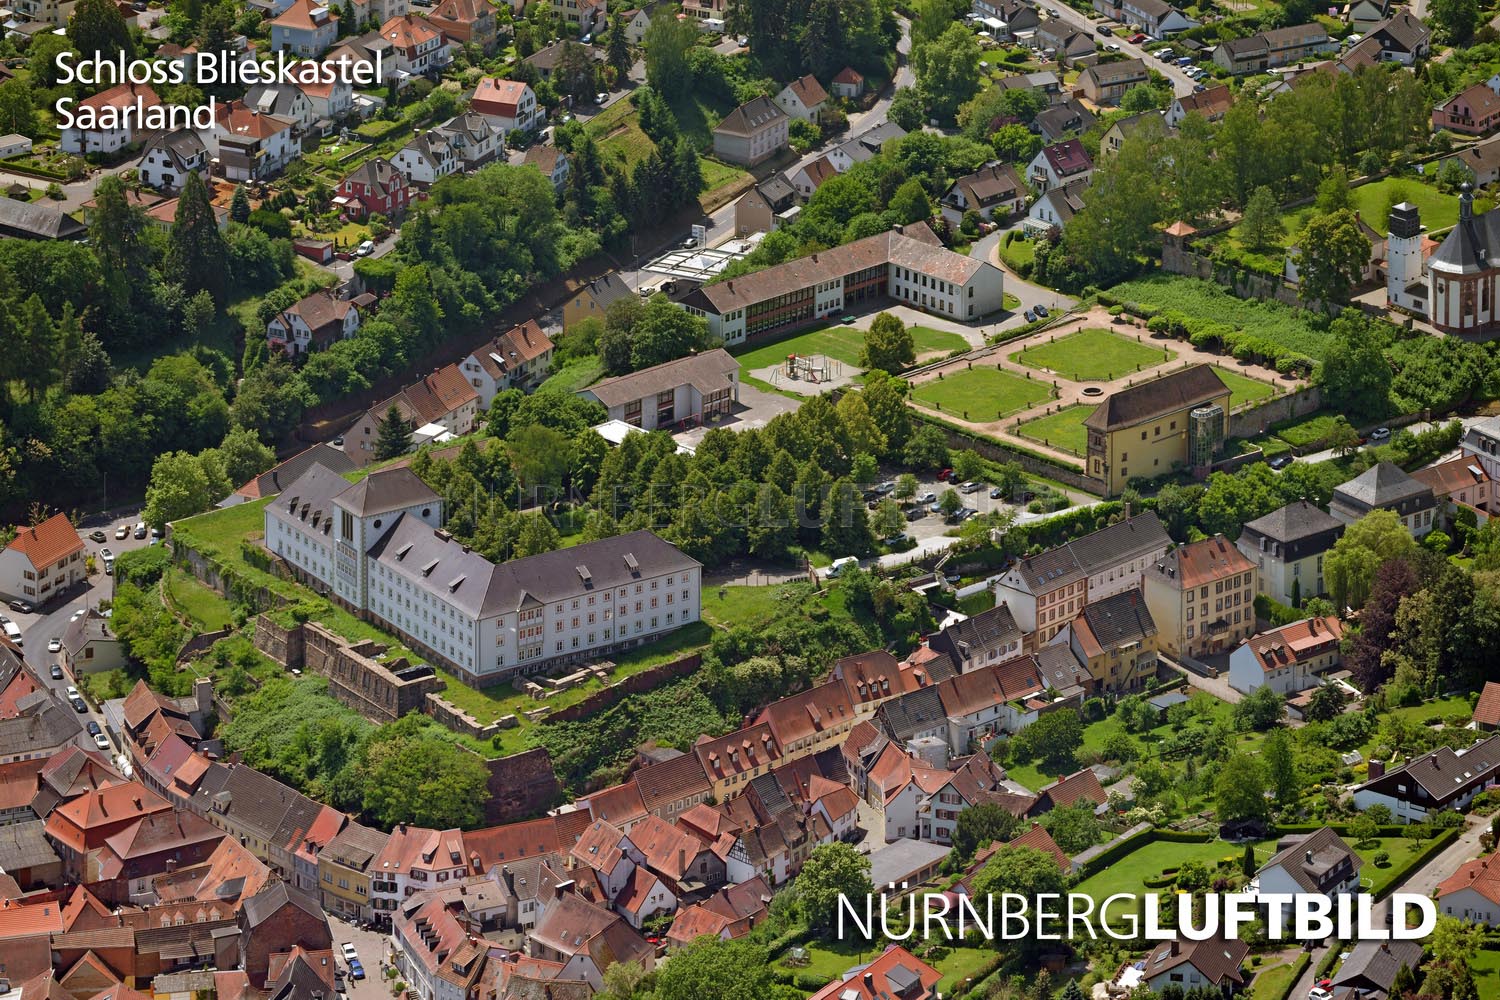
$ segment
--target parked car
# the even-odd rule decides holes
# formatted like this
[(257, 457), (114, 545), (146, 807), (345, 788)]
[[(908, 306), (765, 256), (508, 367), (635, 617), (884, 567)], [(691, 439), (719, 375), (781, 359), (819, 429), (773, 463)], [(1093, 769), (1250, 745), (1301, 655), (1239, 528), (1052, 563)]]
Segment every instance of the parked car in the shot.
[(352, 979), (361, 980), (365, 979), (365, 972), (361, 963), (357, 959), (349, 962), (350, 970), (349, 974)]
[(1147, 40), (1147, 36), (1143, 33), (1138, 32), (1129, 38), (1129, 41), (1133, 44), (1138, 44)]
[(1024, 318), (1028, 323), (1033, 322), (1037, 319), (1035, 309), (1029, 308), (1024, 312)]
[(85, 726), (87, 733), (91, 736), (97, 735), (102, 731), (97, 721), (90, 719)]
[(93, 541), (100, 543), (105, 542), (107, 538), (106, 533), (99, 529), (95, 529), (90, 532), (88, 537)]
[(897, 484), (893, 481), (885, 481), (875, 487), (875, 492), (882, 496), (887, 495), (895, 491)]
[(1327, 989), (1320, 987), (1315, 987), (1308, 993), (1308, 1000), (1332, 1000), (1332, 993)]
[(1108, 25), (1103, 25), (1097, 28), (1097, 34), (1108, 37), (1113, 35), (1113, 29)]
[(945, 482), (950, 481), (954, 471), (950, 468), (944, 468), (938, 473), (937, 480), (941, 482)]
[(93, 739), (97, 748), (102, 751), (110, 751), (112, 748), (108, 737), (101, 732), (94, 734)]
[(374, 252), (375, 248), (374, 242), (370, 240), (365, 240), (360, 243), (356, 249), (356, 255), (360, 257), (368, 257)]
[(601, 106), (605, 104), (608, 99), (609, 94), (601, 92), (596, 94), (594, 102), (596, 106)]
[(858, 561), (857, 557), (850, 556), (835, 559), (828, 570), (827, 575), (831, 578), (839, 576), (844, 569), (852, 567), (858, 568)]
[(1388, 427), (1382, 426), (1375, 429), (1371, 432), (1369, 437), (1371, 441), (1383, 441), (1389, 439), (1391, 435), (1391, 431)]
[(1180, 67), (1185, 67), (1190, 66), (1194, 63), (1192, 57), (1188, 56), (1183, 56), (1176, 59), (1176, 64)]
[(130, 537), (131, 527), (129, 523), (126, 523), (121, 525), (116, 529), (115, 536), (116, 540), (123, 540)]
[(1049, 312), (1045, 305), (1039, 304), (1034, 307), (1036, 315), (1041, 318), (1046, 318), (1049, 316)]
[(930, 490), (919, 494), (915, 497), (915, 501), (920, 504), (927, 504), (935, 502), (937, 498), (936, 494)]
[(1195, 85), (1193, 89), (1195, 93), (1202, 93), (1207, 89), (1202, 83)]
[(974, 493), (983, 488), (983, 484), (975, 481), (966, 481), (959, 486), (959, 492), (966, 495)]
[(1294, 456), (1288, 453), (1284, 453), (1273, 457), (1268, 463), (1273, 470), (1280, 470), (1285, 468), (1292, 464), (1295, 460)]
[(906, 512), (905, 517), (908, 522), (912, 522), (921, 520), (925, 517), (927, 512), (921, 507), (914, 507)]
[(1004, 494), (1002, 489), (999, 486), (990, 488), (989, 495), (989, 499), (1002, 499)]
[(1121, 52), (1121, 47), (1118, 43), (1110, 42), (1104, 46), (1109, 52)]
[(10, 609), (21, 613), (31, 613), (34, 609), (33, 605), (29, 602), (22, 599), (16, 599), (9, 602)]
[(358, 961), (358, 955), (355, 947), (352, 942), (341, 942), (340, 949), (346, 963), (354, 963)]
[(49, 653), (59, 653), (62, 649), (62, 644), (60, 638), (54, 635), (48, 642), (47, 649)]
[(913, 539), (904, 532), (883, 540), (883, 544), (890, 548), (899, 548), (914, 543)]
[(81, 697), (75, 697), (69, 699), (71, 707), (79, 714), (86, 714), (88, 710), (87, 706)]
[(64, 675), (61, 665), (55, 664), (50, 668), (49, 675), (54, 680), (62, 680)]
[(147, 538), (147, 525), (143, 522), (139, 522), (134, 526), (133, 537), (138, 540)]

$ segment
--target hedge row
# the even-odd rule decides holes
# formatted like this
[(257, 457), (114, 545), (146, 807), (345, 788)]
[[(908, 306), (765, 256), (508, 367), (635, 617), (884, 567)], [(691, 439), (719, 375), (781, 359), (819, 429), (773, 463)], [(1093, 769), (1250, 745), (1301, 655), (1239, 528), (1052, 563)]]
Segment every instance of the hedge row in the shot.
[(1407, 865), (1406, 871), (1389, 885), (1376, 898), (1384, 898), (1395, 891), (1415, 872), (1459, 838), (1460, 829), (1447, 829), (1435, 836), (1422, 851), (1413, 857)]
[(1080, 866), (1078, 876), (1080, 881), (1088, 878), (1137, 850), (1154, 842), (1161, 841), (1175, 843), (1205, 843), (1215, 839), (1212, 834), (1153, 829), (1121, 841), (1106, 849)]
[[(1293, 972), (1288, 978), (1284, 987), (1277, 996), (1261, 996), (1258, 990), (1254, 993), (1255, 1000), (1288, 1000), (1311, 961), (1311, 956), (1304, 951), (1298, 954), (1292, 965)], [(1335, 956), (1339, 954), (1339, 948), (1330, 948), (1330, 955)]]

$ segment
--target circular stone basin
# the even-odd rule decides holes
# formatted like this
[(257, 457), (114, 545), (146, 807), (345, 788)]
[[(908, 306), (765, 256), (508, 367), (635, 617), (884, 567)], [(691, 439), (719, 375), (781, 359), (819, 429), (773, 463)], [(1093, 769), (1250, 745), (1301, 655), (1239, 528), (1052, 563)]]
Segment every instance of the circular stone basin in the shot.
[(1081, 394), (1088, 397), (1098, 397), (1103, 395), (1104, 391), (1100, 386), (1086, 386), (1081, 390)]

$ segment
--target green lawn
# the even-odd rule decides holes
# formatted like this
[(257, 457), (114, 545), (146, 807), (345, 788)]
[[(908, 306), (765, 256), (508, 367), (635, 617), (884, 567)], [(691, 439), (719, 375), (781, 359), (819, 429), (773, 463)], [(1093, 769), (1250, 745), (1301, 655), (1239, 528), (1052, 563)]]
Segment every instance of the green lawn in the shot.
[[(743, 374), (784, 362), (788, 355), (824, 355), (841, 361), (850, 368), (858, 368), (865, 332), (852, 325), (834, 325), (797, 334), (736, 352)], [(958, 334), (922, 326), (908, 327), (912, 335), (917, 358), (937, 353), (944, 354), (967, 347), (967, 341)]]
[[(651, 140), (640, 128), (638, 113), (632, 101), (627, 98), (617, 102), (589, 120), (584, 127), (596, 140), (601, 155), (628, 167), (649, 156), (655, 147)], [(700, 92), (693, 92), (670, 102), (681, 132), (693, 140), (701, 152), (709, 151), (712, 141), (710, 121), (717, 122), (731, 107), (714, 105)], [(705, 185), (704, 196), (748, 176), (745, 170), (705, 158), (701, 162)]]
[(1017, 239), (1006, 245), (1002, 242), (998, 249), (999, 256), (1005, 264), (1013, 270), (1018, 270), (1024, 265), (1033, 263), (1035, 259), (1035, 247), (1034, 242), (1030, 240)]
[(1309, 962), (1308, 956), (1304, 953), (1298, 955), (1296, 961), (1264, 968), (1257, 972), (1247, 997), (1251, 1000), (1283, 1000), (1295, 981), (1306, 969)]
[(174, 567), (167, 576), (166, 587), (168, 596), (175, 607), (204, 631), (214, 631), (227, 627), (232, 621), (229, 603), (181, 567)]
[[(1089, 895), (1098, 903), (1116, 893), (1141, 894), (1147, 891), (1143, 880), (1160, 876), (1168, 868), (1179, 868), (1188, 861), (1199, 861), (1212, 870), (1222, 860), (1231, 860), (1237, 873), (1243, 852), (1243, 846), (1216, 840), (1205, 843), (1179, 843), (1163, 841), (1151, 842), (1125, 856), (1079, 884), (1074, 891)], [(1275, 840), (1271, 839), (1255, 844), (1257, 859), (1262, 862), (1275, 853)]]
[(916, 401), (954, 415), (978, 421), (996, 419), (1034, 406), (1052, 397), (1052, 387), (1042, 380), (1030, 380), (990, 366), (957, 371), (913, 387), (912, 398)]
[(1480, 1000), (1500, 1000), (1500, 949), (1489, 947), (1481, 949), (1469, 964), (1477, 986)]
[[(1365, 845), (1354, 846), (1357, 854), (1363, 859), (1363, 865), (1360, 872), (1362, 884), (1369, 893), (1379, 895), (1405, 874), (1420, 852), (1427, 846), (1428, 842), (1400, 837), (1379, 838)], [(1372, 860), (1374, 855), (1382, 849), (1389, 854), (1389, 863), (1384, 868), (1377, 868)], [(1347, 843), (1351, 838), (1345, 837)]]
[(1249, 377), (1222, 366), (1215, 366), (1215, 370), (1231, 391), (1230, 408), (1236, 409), (1249, 404), (1259, 402), (1276, 394), (1277, 388), (1270, 383)]
[[(880, 955), (888, 944), (881, 941), (869, 946), (856, 942), (816, 940), (804, 944), (807, 964), (789, 964), (785, 954), (776, 959), (775, 966), (803, 976), (816, 977), (828, 982), (836, 980), (853, 967), (868, 963)], [(941, 949), (936, 957), (929, 957), (929, 963), (944, 976), (936, 988), (944, 996), (955, 996), (965, 980), (975, 976), (995, 957), (993, 950), (980, 947), (954, 947)]]
[(1169, 349), (1153, 347), (1103, 328), (1086, 328), (1058, 339), (1011, 354), (1010, 360), (1029, 367), (1053, 373), (1074, 381), (1106, 381), (1171, 361), (1177, 355)]
[(602, 364), (597, 357), (571, 359), (546, 379), (539, 388), (574, 393), (600, 379), (604, 373)]
[(1095, 405), (1079, 404), (1062, 409), (1055, 413), (1025, 422), (1018, 429), (1023, 436), (1082, 457), (1087, 453), (1087, 430), (1082, 422), (1094, 411)]

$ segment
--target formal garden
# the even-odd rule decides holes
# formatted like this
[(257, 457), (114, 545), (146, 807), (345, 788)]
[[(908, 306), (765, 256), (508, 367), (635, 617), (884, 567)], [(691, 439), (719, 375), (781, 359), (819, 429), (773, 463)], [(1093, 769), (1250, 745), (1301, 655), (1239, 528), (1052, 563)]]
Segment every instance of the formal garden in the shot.
[(1009, 356), (1012, 362), (1072, 381), (1108, 381), (1169, 362), (1177, 356), (1170, 348), (1149, 345), (1138, 338), (1127, 337), (1104, 328), (1086, 327), (1046, 343), (1027, 348)]
[(942, 373), (937, 377), (915, 384), (911, 393), (912, 400), (961, 419), (983, 422), (1026, 410), (1053, 397), (1053, 389), (1047, 381), (1040, 379), (1029, 379), (994, 367), (983, 366)]

